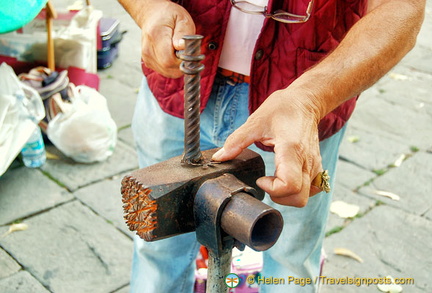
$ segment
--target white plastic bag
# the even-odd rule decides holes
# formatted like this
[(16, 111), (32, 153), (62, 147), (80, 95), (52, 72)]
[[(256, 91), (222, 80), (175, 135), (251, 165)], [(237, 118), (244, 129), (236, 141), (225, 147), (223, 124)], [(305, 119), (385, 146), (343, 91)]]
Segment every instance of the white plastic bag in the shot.
[(117, 127), (109, 112), (106, 100), (98, 91), (86, 86), (78, 86), (71, 104), (62, 102), (61, 98), (56, 100), (62, 112), (58, 114), (49, 122), (47, 132), (48, 137), (53, 144), (63, 153), (67, 156), (78, 162), (85, 163), (90, 163), (104, 160), (113, 154), (115, 148), (117, 137)]
[[(86, 6), (77, 13), (68, 11), (58, 11), (59, 17), (53, 20), (54, 51), (56, 67), (65, 69), (71, 66), (84, 69), (90, 73), (97, 73), (97, 28), (99, 21), (103, 15), (102, 11), (95, 9), (91, 6)], [(31, 62), (35, 61), (46, 62), (47, 58), (47, 44), (46, 21), (43, 13), (28, 24), (22, 28), (22, 30), (0, 35), (0, 54), (3, 55), (14, 57), (21, 61)]]
[[(97, 73), (97, 43), (96, 34), (99, 21), (103, 15), (102, 11), (94, 9), (92, 6), (86, 6), (75, 15), (68, 26), (60, 28), (54, 32), (54, 40), (56, 65), (61, 68), (68, 68), (69, 66), (73, 66), (85, 69), (89, 73)], [(46, 47), (42, 46), (37, 48), (35, 46), (32, 51), (34, 53), (39, 52), (38, 56), (34, 55), (36, 60), (44, 60)]]
[(19, 153), (26, 142), (36, 127), (38, 122), (45, 116), (45, 112), (42, 101), (37, 91), (19, 81), (12, 68), (4, 62), (0, 66), (0, 176), (4, 173)]

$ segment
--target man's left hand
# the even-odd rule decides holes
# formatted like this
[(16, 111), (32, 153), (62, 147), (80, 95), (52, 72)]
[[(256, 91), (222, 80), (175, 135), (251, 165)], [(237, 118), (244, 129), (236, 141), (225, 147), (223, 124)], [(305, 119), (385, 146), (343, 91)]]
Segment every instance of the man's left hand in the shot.
[(254, 142), (259, 142), (264, 145), (274, 147), (276, 169), (274, 175), (257, 179), (257, 185), (270, 195), (271, 199), (275, 202), (284, 205), (302, 207), (306, 205), (309, 197), (322, 191), (317, 187), (311, 185), (311, 181), (322, 171), (321, 158), (319, 149), (318, 128), (319, 117), (318, 112), (318, 107), (313, 103), (314, 99), (309, 94), (302, 91), (296, 91), (288, 88), (273, 93), (266, 100), (248, 119), (243, 125), (228, 137), (223, 148), (212, 157), (214, 161), (224, 161), (233, 159)]

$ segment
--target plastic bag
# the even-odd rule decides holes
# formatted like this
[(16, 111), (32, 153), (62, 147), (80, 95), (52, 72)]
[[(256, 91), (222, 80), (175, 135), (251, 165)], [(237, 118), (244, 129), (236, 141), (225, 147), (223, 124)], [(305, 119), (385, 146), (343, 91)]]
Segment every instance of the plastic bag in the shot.
[(12, 68), (4, 62), (0, 66), (0, 176), (4, 173), (19, 153), (26, 142), (36, 127), (38, 122), (45, 116), (45, 113), (42, 101), (37, 91), (19, 81)]
[(47, 135), (51, 142), (63, 153), (67, 156), (78, 162), (85, 163), (90, 163), (104, 160), (113, 154), (117, 139), (117, 127), (109, 112), (106, 100), (98, 91), (86, 86), (77, 87), (71, 103), (65, 103), (59, 98), (54, 97), (61, 110), (48, 124)]
[[(97, 73), (97, 28), (99, 21), (103, 15), (102, 11), (95, 9), (91, 6), (86, 6), (78, 12), (74, 11), (58, 11), (59, 18), (53, 20), (54, 51), (56, 67), (65, 69), (71, 66), (81, 68), (90, 73)], [(37, 61), (42, 62), (46, 62), (47, 58), (47, 39), (45, 13), (43, 10), (34, 20), (22, 28), (22, 30), (0, 35), (0, 55), (10, 56), (16, 58), (20, 61), (29, 62)]]
[(29, 73), (23, 73), (18, 76), (20, 81), (33, 88), (39, 93), (44, 104), (46, 117), (38, 124), (45, 133), (46, 133), (49, 121), (55, 117), (59, 111), (57, 104), (52, 100), (52, 96), (56, 95), (60, 95), (63, 101), (69, 101), (70, 89), (70, 85), (68, 75), (68, 71), (66, 70), (59, 72), (51, 70), (41, 66), (31, 69)]

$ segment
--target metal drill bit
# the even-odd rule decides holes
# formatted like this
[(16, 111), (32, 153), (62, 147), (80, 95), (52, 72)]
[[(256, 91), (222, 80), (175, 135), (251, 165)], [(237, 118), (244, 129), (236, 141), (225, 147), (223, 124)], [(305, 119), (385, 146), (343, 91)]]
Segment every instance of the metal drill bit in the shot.
[(203, 159), (200, 149), (200, 72), (204, 69), (204, 65), (199, 62), (204, 59), (204, 55), (200, 54), (201, 41), (203, 37), (199, 35), (191, 35), (189, 36), (184, 36), (183, 38), (185, 42), (185, 50), (179, 52), (179, 58), (183, 61), (180, 67), (181, 71), (185, 74), (184, 79), (184, 97), (185, 101), (184, 108), (184, 128), (185, 132), (184, 145), (184, 151), (182, 163), (189, 165), (202, 165)]

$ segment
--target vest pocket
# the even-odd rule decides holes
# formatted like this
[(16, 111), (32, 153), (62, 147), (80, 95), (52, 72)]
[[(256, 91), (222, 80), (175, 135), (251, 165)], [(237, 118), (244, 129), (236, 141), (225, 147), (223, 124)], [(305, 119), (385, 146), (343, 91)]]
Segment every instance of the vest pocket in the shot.
[(295, 73), (297, 78), (301, 75), (308, 69), (319, 62), (321, 60), (329, 53), (325, 52), (320, 52), (312, 51), (302, 48), (297, 48), (296, 53), (296, 71)]

